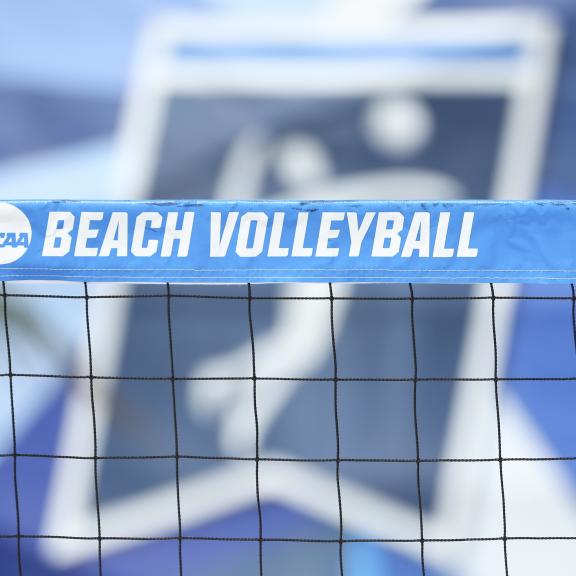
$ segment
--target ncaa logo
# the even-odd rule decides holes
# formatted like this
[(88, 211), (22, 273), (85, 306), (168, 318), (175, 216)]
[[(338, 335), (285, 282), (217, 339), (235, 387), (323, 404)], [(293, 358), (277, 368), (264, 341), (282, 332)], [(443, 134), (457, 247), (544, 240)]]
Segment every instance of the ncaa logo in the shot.
[(0, 265), (9, 264), (18, 260), (25, 254), (30, 244), (32, 235), (32, 230), (31, 225), (27, 217), (21, 210), (10, 204), (6, 203), (0, 203)]

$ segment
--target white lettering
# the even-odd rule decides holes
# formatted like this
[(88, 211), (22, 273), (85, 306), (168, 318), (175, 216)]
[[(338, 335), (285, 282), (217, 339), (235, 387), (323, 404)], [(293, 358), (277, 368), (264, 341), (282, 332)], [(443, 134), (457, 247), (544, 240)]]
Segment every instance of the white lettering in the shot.
[[(404, 221), (404, 216), (398, 212), (379, 212), (377, 220), (374, 242), (372, 252), (372, 256), (377, 257), (390, 257), (394, 256), (399, 252), (401, 241), (399, 234), (403, 227)], [(392, 226), (388, 228), (390, 221)], [(385, 246), (386, 241), (388, 241), (388, 245)]]
[(296, 224), (294, 240), (292, 251), (292, 256), (297, 257), (308, 257), (312, 256), (313, 252), (312, 248), (303, 246), (306, 238), (308, 218), (308, 212), (300, 212), (298, 215)]
[(339, 228), (335, 230), (331, 228), (332, 222), (344, 220), (345, 216), (344, 212), (324, 212), (321, 217), (321, 221), (320, 226), (316, 251), (316, 256), (321, 257), (336, 257), (339, 253), (339, 247), (329, 247), (329, 242), (338, 238), (340, 232)]
[(210, 238), (210, 257), (225, 257), (227, 254), (231, 239), (239, 214), (238, 212), (230, 212), (227, 217), (223, 232), (221, 232), (222, 224), (222, 214), (219, 212), (212, 212), (211, 215)]
[(182, 226), (180, 229), (177, 228), (178, 212), (169, 212), (167, 215), (164, 236), (161, 251), (161, 257), (170, 257), (172, 254), (174, 241), (178, 241), (178, 248), (177, 257), (187, 257), (189, 250), (194, 219), (194, 212), (184, 212)]
[(282, 212), (274, 213), (274, 215), (271, 229), (270, 242), (268, 252), (268, 256), (273, 257), (286, 257), (289, 253), (289, 249), (281, 246), (282, 233), (285, 214)]
[(419, 257), (429, 257), (430, 233), (430, 214), (426, 212), (415, 212), (411, 222), (401, 255), (403, 257), (411, 257), (416, 249)]
[(124, 212), (112, 212), (100, 251), (98, 256), (110, 256), (112, 250), (116, 250), (116, 255), (123, 257), (127, 256), (128, 248), (128, 215)]
[(98, 247), (90, 247), (87, 245), (89, 240), (97, 238), (99, 231), (98, 229), (92, 229), (89, 225), (93, 222), (101, 221), (103, 218), (103, 212), (81, 212), (80, 217), (74, 255), (78, 257), (92, 257), (98, 255)]
[(440, 212), (433, 252), (433, 257), (452, 257), (454, 253), (454, 248), (446, 248), (446, 243), (448, 228), (450, 220), (450, 212)]
[(143, 212), (136, 217), (134, 233), (132, 241), (131, 251), (134, 256), (148, 257), (152, 256), (157, 252), (158, 246), (158, 240), (154, 239), (149, 240), (145, 245), (144, 242), (144, 238), (148, 224), (151, 229), (159, 229), (162, 225), (162, 216), (156, 212)]
[(470, 247), (470, 242), (474, 218), (474, 212), (464, 212), (463, 219), (457, 254), (458, 257), (477, 257), (479, 249)]
[(75, 216), (70, 212), (50, 212), (49, 214), (42, 254), (44, 256), (58, 257), (63, 256), (69, 253), (71, 246), (71, 232), (74, 226)]
[(348, 212), (347, 214), (350, 236), (350, 247), (349, 256), (354, 257), (359, 256), (364, 239), (374, 218), (375, 214), (374, 212), (367, 212), (364, 216), (359, 226), (358, 220), (358, 214), (354, 212)]
[[(236, 251), (237, 255), (243, 257), (255, 257), (262, 253), (267, 229), (268, 216), (262, 212), (247, 212), (241, 217), (240, 221)], [(248, 246), (252, 223), (255, 223), (255, 231), (252, 246)]]

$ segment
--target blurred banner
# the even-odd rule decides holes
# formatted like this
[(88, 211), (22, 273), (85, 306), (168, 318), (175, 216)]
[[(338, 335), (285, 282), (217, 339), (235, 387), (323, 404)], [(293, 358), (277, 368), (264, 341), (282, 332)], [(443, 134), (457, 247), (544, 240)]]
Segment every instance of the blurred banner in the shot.
[[(247, 2), (101, 2), (88, 8), (63, 0), (45, 0), (40, 7), (25, 0), (0, 8), (0, 197), (13, 199), (298, 199), (429, 200), (574, 198), (575, 66), (576, 5), (569, 1), (515, 2), (417, 1)], [(291, 458), (334, 458), (332, 382), (298, 382), (307, 378), (330, 378), (332, 352), (326, 301), (328, 286), (255, 286), (256, 295), (303, 300), (261, 300), (254, 309), (258, 374), (294, 380), (261, 382), (261, 455)], [(225, 376), (229, 380), (182, 382), (177, 392), (182, 452), (201, 455), (253, 457), (252, 383), (233, 377), (250, 377), (250, 344), (244, 301), (182, 301), (175, 304), (176, 373), (194, 378)], [(336, 311), (336, 338), (341, 374), (359, 380), (341, 384), (342, 453), (351, 457), (415, 458), (409, 386), (371, 382), (371, 376), (409, 378), (413, 370), (409, 303), (341, 300)], [(98, 382), (96, 389), (100, 455), (174, 454), (168, 384), (144, 379), (169, 375), (163, 307), (152, 299), (124, 299), (94, 311), (94, 345), (98, 374), (144, 376)], [(421, 470), (426, 538), (498, 537), (502, 530), (497, 463), (426, 466)], [(106, 460), (99, 465), (103, 534), (158, 538), (177, 533), (173, 461), (129, 462)], [(188, 461), (181, 463), (182, 523), (186, 536), (256, 537), (258, 533), (253, 462)], [(437, 382), (422, 387), (420, 414), (423, 458), (493, 458), (497, 449), (492, 383)], [(338, 538), (338, 510), (332, 463), (267, 463), (261, 468), (265, 536), (281, 538)], [(90, 455), (93, 449), (89, 392), (84, 379), (17, 379), (15, 404), (20, 452)], [(456, 301), (429, 300), (418, 305), (422, 377), (492, 378), (490, 300)], [(419, 538), (415, 464), (343, 465), (342, 470), (343, 528), (350, 538)], [(512, 376), (573, 376), (570, 300), (510, 301), (499, 302), (498, 327), (502, 373)], [(21, 459), (20, 468), (23, 533), (95, 535), (93, 463), (69, 459)], [(87, 373), (82, 306), (55, 300), (14, 312), (14, 351), (19, 373)], [(576, 394), (566, 383), (550, 388), (516, 384), (505, 387), (503, 418), (509, 455), (568, 454), (575, 438), (565, 402)], [(576, 524), (575, 469), (566, 461), (532, 469), (510, 466), (505, 480), (517, 497), (510, 505), (510, 533), (567, 533)], [(24, 539), (24, 574), (97, 574), (98, 550), (95, 541)], [(103, 542), (103, 564), (106, 575), (178, 573), (178, 542), (118, 540)], [(190, 541), (184, 546), (186, 572), (214, 576), (255, 574), (258, 569), (258, 543)], [(501, 542), (427, 543), (430, 575), (503, 574)], [(345, 574), (367, 576), (420, 574), (419, 542), (346, 545)], [(338, 571), (338, 546), (266, 542), (265, 574), (331, 576)], [(561, 573), (572, 555), (570, 547), (541, 543), (536, 557), (525, 542), (514, 546), (514, 566), (519, 574)], [(0, 534), (15, 534), (11, 458), (0, 458)], [(340, 286), (336, 296), (407, 298), (408, 286)], [(489, 287), (415, 287), (420, 296), (490, 296)], [(5, 388), (0, 394), (0, 453), (11, 451), (10, 403)], [(16, 542), (0, 538), (0, 564), (6, 574), (17, 573)], [(571, 296), (570, 287), (509, 287), (501, 293)], [(196, 289), (201, 294), (246, 296), (246, 286)], [(94, 294), (139, 295), (151, 289), (100, 286)], [(82, 286), (67, 286), (70, 295), (83, 294)], [(50, 342), (58, 325), (57, 350)]]

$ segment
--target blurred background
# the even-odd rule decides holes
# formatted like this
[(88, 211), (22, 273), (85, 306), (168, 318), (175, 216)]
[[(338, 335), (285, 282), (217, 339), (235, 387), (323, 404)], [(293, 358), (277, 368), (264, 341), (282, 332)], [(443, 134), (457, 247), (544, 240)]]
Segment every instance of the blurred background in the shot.
[[(7, 199), (488, 199), (576, 199), (576, 2), (572, 0), (505, 1), (501, 0), (103, 0), (80, 3), (69, 0), (0, 0), (0, 198)], [(8, 312), (14, 372), (13, 382), (18, 453), (37, 454), (17, 459), (22, 534), (93, 537), (97, 533), (92, 461), (51, 458), (40, 455), (92, 456), (93, 444), (88, 383), (88, 364), (83, 300), (12, 298)], [(421, 383), (418, 410), (422, 458), (494, 459), (499, 453), (493, 386), (494, 364), (490, 300), (437, 300), (437, 296), (490, 296), (489, 287), (416, 286), (417, 345)], [(497, 315), (499, 376), (513, 379), (502, 383), (502, 448), (505, 458), (575, 457), (573, 292), (570, 286), (498, 286)], [(393, 300), (337, 300), (335, 318), (340, 377), (340, 413), (342, 456), (350, 458), (415, 459), (411, 379), (413, 367), (408, 286), (338, 286), (336, 297), (389, 297)], [(175, 369), (178, 377), (232, 377), (227, 380), (178, 382), (180, 452), (193, 456), (254, 456), (250, 342), (245, 299), (246, 287), (177, 287), (174, 292), (224, 297), (174, 300)], [(323, 459), (335, 457), (329, 300), (261, 300), (254, 305), (262, 457)], [(171, 455), (174, 451), (169, 380), (145, 380), (170, 375), (164, 300), (158, 299), (94, 300), (90, 310), (96, 375), (126, 377), (95, 381), (99, 453), (103, 456)], [(494, 462), (422, 464), (422, 501), (427, 570), (430, 575), (505, 574), (502, 545), (503, 523), (498, 464)], [(104, 540), (102, 547), (103, 574), (178, 574), (178, 542), (160, 539), (178, 533), (173, 460), (115, 460), (99, 462), (102, 535), (160, 540)], [(350, 539), (417, 540), (420, 536), (415, 462), (346, 462), (341, 468), (344, 533)], [(260, 473), (264, 537), (337, 540), (339, 516), (333, 463), (262, 463)], [(258, 537), (254, 462), (187, 459), (181, 464), (182, 526), (185, 536)], [(505, 462), (508, 536), (576, 536), (576, 467), (569, 461)], [(2, 351), (0, 375), (0, 573), (18, 574), (12, 450), (12, 425), (6, 355)], [(95, 540), (22, 539), (22, 574), (85, 576), (98, 573), (98, 548)], [(183, 544), (184, 573), (213, 576), (258, 574), (258, 542), (188, 540)], [(420, 543), (346, 543), (345, 575), (420, 575)], [(339, 574), (338, 544), (268, 542), (263, 545), (265, 575)], [(576, 542), (567, 540), (509, 542), (509, 574), (569, 574)], [(327, 298), (328, 286), (254, 286), (255, 296)], [(10, 285), (10, 292), (83, 296), (83, 286)], [(92, 295), (164, 294), (162, 286), (122, 288), (93, 284)]]

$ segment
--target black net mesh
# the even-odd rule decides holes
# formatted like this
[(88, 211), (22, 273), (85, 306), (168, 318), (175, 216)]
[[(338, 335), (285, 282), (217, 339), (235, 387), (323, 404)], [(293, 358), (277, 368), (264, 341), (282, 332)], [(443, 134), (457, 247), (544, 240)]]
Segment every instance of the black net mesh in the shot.
[[(279, 550), (279, 545), (302, 545), (300, 569), (357, 573), (347, 558), (353, 546), (372, 543), (408, 548), (419, 573), (434, 572), (435, 547), (483, 541), (499, 548), (501, 574), (514, 574), (510, 543), (576, 540), (576, 532), (535, 520), (542, 533), (511, 519), (520, 505), (506, 480), (516, 465), (576, 461), (574, 453), (514, 453), (502, 407), (502, 393), (511, 387), (529, 403), (546, 402), (547, 393), (561, 404), (570, 402), (576, 334), (575, 287), (521, 289), (504, 286), (463, 287), (318, 285), (287, 288), (266, 286), (199, 287), (178, 285), (112, 286), (91, 284), (34, 286), (2, 283), (2, 312), (4, 328), (1, 380), (6, 393), (1, 398), (10, 417), (11, 445), (0, 458), (10, 462), (10, 482), (3, 488), (2, 507), (14, 516), (14, 531), (0, 534), (0, 540), (17, 543), (17, 575), (34, 574), (25, 554), (27, 541), (76, 541), (94, 544), (82, 559), (97, 562), (97, 573), (106, 574), (106, 546), (113, 543), (170, 542), (178, 574), (208, 574), (206, 556), (216, 564), (218, 553), (193, 546), (225, 542), (248, 546), (237, 573), (282, 574), (279, 565), (294, 566)], [(67, 490), (62, 479), (90, 485), (84, 512), (88, 528), (66, 518), (72, 508), (51, 511), (52, 522), (30, 520), (42, 482), (31, 488), (34, 460), (47, 463), (46, 478), (59, 474), (50, 490)], [(54, 401), (68, 416), (35, 436), (18, 425), (29, 390), (57, 381), (62, 386)], [(156, 488), (171, 496), (154, 509), (134, 504), (132, 523), (114, 522), (113, 506), (130, 496), (152, 494)], [(469, 523), (439, 513), (438, 494), (458, 485), (449, 510), (475, 505), (477, 514)], [(320, 520), (308, 526), (273, 508), (280, 501)], [(231, 510), (248, 510), (246, 520), (211, 525), (210, 509), (216, 517), (224, 515), (227, 501)], [(489, 466), (492, 484), (464, 480)], [(333, 548), (326, 562), (308, 551), (316, 547)], [(490, 523), (479, 519), (478, 507), (490, 507)], [(62, 341), (74, 352), (62, 360)], [(75, 477), (74, 464), (91, 466)], [(79, 446), (80, 453), (61, 452), (65, 446)], [(82, 405), (75, 420), (69, 404)], [(216, 495), (205, 513), (200, 511), (212, 494)], [(52, 366), (68, 366), (61, 373), (47, 370)], [(38, 311), (45, 305), (52, 311), (45, 317)], [(573, 441), (565, 426), (565, 446)], [(59, 532), (46, 532), (46, 527), (61, 527)], [(466, 552), (459, 552), (458, 562), (465, 562)], [(454, 470), (448, 483), (446, 467)]]

